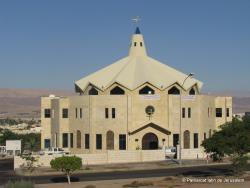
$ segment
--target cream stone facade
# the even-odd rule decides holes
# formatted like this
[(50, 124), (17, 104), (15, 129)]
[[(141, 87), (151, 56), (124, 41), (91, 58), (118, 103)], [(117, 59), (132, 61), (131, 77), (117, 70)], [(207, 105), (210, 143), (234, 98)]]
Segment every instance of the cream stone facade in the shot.
[(191, 74), (187, 75), (176, 70), (148, 56), (146, 50), (143, 36), (137, 27), (136, 31), (132, 38), (129, 54), (128, 56), (90, 75), (75, 82), (75, 89), (79, 96), (63, 97), (50, 96), (41, 98), (41, 120), (42, 124), (41, 143), (41, 148), (52, 147), (59, 147), (68, 148), (74, 153), (100, 153), (110, 150), (142, 150), (158, 149), (164, 147), (176, 146), (179, 140), (181, 131), (181, 148), (188, 149), (200, 148), (202, 141), (208, 137), (223, 124), (232, 120), (232, 97), (218, 97), (201, 94), (202, 82), (191, 77)]

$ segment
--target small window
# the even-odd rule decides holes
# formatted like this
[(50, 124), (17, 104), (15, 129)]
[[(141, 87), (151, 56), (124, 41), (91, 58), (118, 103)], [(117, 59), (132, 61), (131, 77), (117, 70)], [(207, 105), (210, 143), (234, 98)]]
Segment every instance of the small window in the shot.
[(155, 94), (155, 91), (151, 88), (148, 86), (147, 86), (143, 87), (143, 88), (139, 90), (139, 94), (142, 95), (146, 95)]
[(204, 133), (204, 140), (206, 140), (206, 133)]
[(191, 108), (189, 106), (188, 111), (188, 118), (191, 118)]
[(116, 109), (114, 108), (112, 108), (112, 118), (115, 118), (116, 116)]
[(62, 118), (68, 118), (68, 109), (64, 108), (62, 110)]
[(105, 108), (105, 117), (106, 119), (109, 118), (109, 109), (107, 108)]
[(63, 147), (63, 148), (67, 148), (68, 146), (68, 133), (63, 133), (62, 135), (63, 141), (63, 145), (62, 143)]
[(173, 86), (169, 91), (168, 89), (168, 94), (175, 95), (179, 95), (180, 94), (180, 90), (178, 89), (176, 88), (178, 87)]
[(119, 150), (126, 150), (126, 135), (124, 134), (120, 134), (119, 137)]
[(212, 131), (213, 130), (209, 129), (209, 139), (212, 135)]
[(189, 91), (189, 95), (195, 95), (195, 89), (193, 88)]
[(143, 45), (143, 43), (141, 41), (140, 44), (141, 48)]
[(134, 46), (136, 46), (136, 42), (134, 42)]
[(110, 92), (111, 95), (124, 95), (125, 93), (125, 91), (118, 86), (117, 86), (113, 88)]
[(100, 134), (96, 134), (96, 149), (102, 149), (102, 135)]
[(89, 149), (89, 134), (85, 134), (85, 149)]
[(208, 117), (210, 117), (210, 110), (208, 106), (208, 112), (207, 110), (208, 114)]
[(82, 120), (82, 108), (80, 108), (80, 117)]
[(74, 146), (74, 145), (73, 142), (74, 144), (73, 139), (74, 141), (73, 137), (73, 133), (70, 133), (70, 147), (73, 148)]
[(185, 108), (182, 108), (182, 118), (185, 118)]
[(226, 114), (228, 118), (230, 116), (230, 112), (229, 108), (226, 108)]
[(79, 109), (75, 108), (75, 117), (77, 120), (78, 116), (78, 110)]
[(89, 95), (98, 95), (98, 90), (93, 87), (89, 90), (88, 94), (89, 92)]
[(47, 118), (51, 118), (51, 109), (45, 109), (44, 112), (44, 117)]
[(216, 108), (216, 117), (222, 117), (222, 108)]
[(194, 148), (198, 148), (198, 133), (194, 133)]

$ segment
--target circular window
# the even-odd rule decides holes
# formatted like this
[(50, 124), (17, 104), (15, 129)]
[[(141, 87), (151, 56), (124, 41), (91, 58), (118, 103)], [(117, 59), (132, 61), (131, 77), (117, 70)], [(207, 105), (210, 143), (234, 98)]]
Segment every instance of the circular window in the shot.
[(155, 110), (153, 106), (147, 106), (145, 109), (146, 114), (148, 115), (152, 115), (153, 114)]

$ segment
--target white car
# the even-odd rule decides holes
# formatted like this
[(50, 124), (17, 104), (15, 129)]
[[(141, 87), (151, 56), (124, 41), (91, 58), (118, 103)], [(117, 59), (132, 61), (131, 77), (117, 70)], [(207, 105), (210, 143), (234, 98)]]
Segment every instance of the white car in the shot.
[(165, 147), (165, 156), (168, 158), (174, 158), (174, 156), (175, 156), (177, 151), (176, 148), (177, 147)]
[(40, 151), (39, 154), (42, 155), (49, 155), (60, 154), (62, 155), (67, 154), (65, 155), (70, 154), (70, 152), (65, 150), (66, 149), (60, 148), (57, 147), (57, 148), (50, 147), (52, 148), (45, 149), (44, 151)]

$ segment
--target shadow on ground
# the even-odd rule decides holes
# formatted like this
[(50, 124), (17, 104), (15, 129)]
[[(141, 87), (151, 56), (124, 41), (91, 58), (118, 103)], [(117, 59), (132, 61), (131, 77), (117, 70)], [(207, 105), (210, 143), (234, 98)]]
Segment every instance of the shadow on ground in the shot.
[[(56, 183), (63, 183), (68, 182), (68, 181), (66, 177), (56, 177), (51, 179), (50, 178), (51, 182)], [(77, 177), (72, 177), (70, 178), (71, 182), (78, 182), (81, 180)]]
[(215, 176), (222, 175), (222, 174), (228, 176), (233, 175), (233, 172), (229, 169), (222, 169), (216, 168), (212, 168), (207, 171), (201, 170), (203, 171), (187, 171), (182, 173), (183, 176), (187, 176), (200, 177)]

